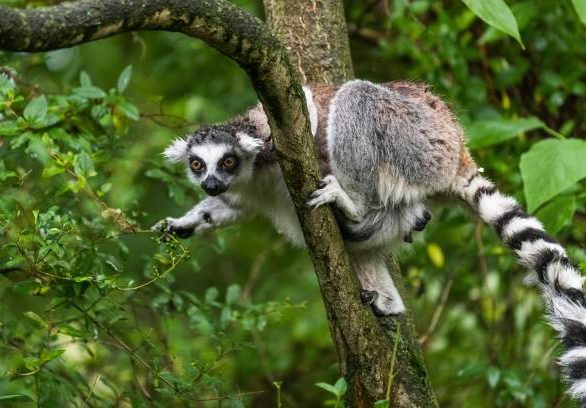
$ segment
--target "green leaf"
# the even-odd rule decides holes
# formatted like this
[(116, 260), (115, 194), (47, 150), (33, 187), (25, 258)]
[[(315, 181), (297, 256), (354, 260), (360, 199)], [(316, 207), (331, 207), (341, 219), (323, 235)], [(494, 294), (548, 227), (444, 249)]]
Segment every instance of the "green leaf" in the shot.
[(565, 195), (557, 197), (547, 204), (536, 213), (537, 218), (542, 221), (547, 231), (551, 234), (556, 234), (566, 225), (572, 220), (576, 209), (576, 198), (572, 195)]
[(338, 379), (334, 385), (334, 386), (338, 391), (338, 395), (340, 396), (344, 396), (346, 393), (347, 389), (347, 385), (346, 380), (342, 377)]
[(93, 99), (100, 99), (106, 97), (106, 93), (104, 91), (97, 87), (93, 86), (89, 85), (91, 86), (84, 86), (76, 88), (73, 91), (76, 95), (84, 98)]
[(127, 87), (130, 81), (132, 74), (132, 66), (130, 65), (123, 70), (118, 79), (117, 84), (117, 89), (120, 94), (124, 92), (124, 91)]
[(226, 292), (226, 304), (231, 305), (235, 303), (238, 299), (240, 296), (240, 286), (236, 284), (231, 284), (228, 288)]
[(19, 401), (23, 401), (30, 402), (35, 401), (30, 397), (29, 396), (22, 394), (10, 394), (6, 395), (0, 396), (0, 401), (4, 401), (11, 400), (15, 402)]
[(524, 50), (525, 48), (521, 39), (516, 20), (511, 10), (503, 0), (462, 0), (473, 13), (488, 24), (516, 39)]
[(529, 151), (521, 156), (520, 167), (521, 173), (524, 183), (524, 191), (529, 212), (533, 212), (540, 206), (580, 180), (586, 177), (586, 167), (583, 162), (586, 155), (586, 141), (578, 139), (548, 139), (535, 144)]
[(133, 104), (127, 101), (124, 101), (117, 105), (117, 106), (122, 113), (127, 117), (131, 119), (136, 121), (139, 120), (140, 116), (138, 108)]
[(337, 397), (339, 396), (338, 389), (334, 386), (330, 384), (322, 382), (320, 382), (315, 384), (316, 386), (325, 390)]
[(46, 97), (43, 95), (30, 101), (24, 110), (23, 115), (25, 119), (29, 122), (38, 122), (42, 121), (45, 117), (47, 113), (47, 102)]
[(85, 71), (81, 71), (80, 74), (80, 79), (79, 77), (81, 87), (85, 87), (93, 85), (90, 77)]
[(526, 118), (513, 120), (509, 119), (485, 120), (474, 122), (466, 127), (469, 148), (473, 149), (483, 147), (499, 144), (514, 138), (523, 133), (545, 127), (544, 123), (534, 116)]
[(54, 350), (44, 351), (41, 354), (41, 361), (42, 363), (46, 363), (52, 361), (56, 359), (64, 353), (66, 351), (63, 349), (52, 349)]
[(20, 132), (21, 128), (17, 121), (3, 121), (5, 122), (0, 122), (0, 136), (14, 136), (18, 134)]
[(76, 158), (74, 165), (74, 170), (77, 175), (91, 177), (96, 175), (93, 162), (91, 157), (85, 152), (81, 152)]
[(582, 24), (586, 25), (586, 0), (572, 0), (572, 2), (580, 20)]
[(501, 374), (500, 370), (496, 367), (489, 367), (487, 371), (487, 381), (490, 387), (491, 388), (495, 388), (498, 383), (500, 380)]
[(390, 401), (388, 399), (376, 401), (372, 408), (389, 408)]

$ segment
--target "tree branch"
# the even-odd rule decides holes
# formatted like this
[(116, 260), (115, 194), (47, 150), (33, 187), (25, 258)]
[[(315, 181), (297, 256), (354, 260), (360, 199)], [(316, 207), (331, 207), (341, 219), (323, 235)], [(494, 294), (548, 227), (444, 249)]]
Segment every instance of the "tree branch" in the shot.
[(339, 355), (345, 357), (343, 363), (350, 367), (347, 378), (354, 393), (352, 406), (370, 407), (375, 400), (384, 398), (388, 374), (391, 350), (382, 330), (369, 307), (363, 306), (359, 299), (359, 283), (351, 268), (332, 211), (326, 207), (310, 211), (305, 205), (306, 197), (316, 188), (319, 174), (314, 145), (310, 133), (307, 111), (298, 77), (287, 56), (286, 52), (266, 26), (259, 20), (224, 0), (82, 0), (46, 8), (21, 10), (0, 7), (0, 49), (16, 51), (45, 51), (67, 47), (134, 30), (158, 30), (178, 32), (203, 40), (240, 64), (249, 75), (267, 114), (274, 140), (280, 165), (298, 214), (308, 248), (317, 274), (329, 319), (335, 330)]

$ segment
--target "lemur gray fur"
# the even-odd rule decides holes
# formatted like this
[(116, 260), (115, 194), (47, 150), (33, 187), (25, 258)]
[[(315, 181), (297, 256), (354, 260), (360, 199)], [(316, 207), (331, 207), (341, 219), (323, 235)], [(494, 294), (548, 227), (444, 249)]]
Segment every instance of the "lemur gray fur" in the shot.
[[(425, 86), (402, 82), (393, 82), (380, 85), (355, 79), (340, 86), (316, 86), (304, 88), (311, 125), (325, 176), (306, 204), (312, 207), (332, 204), (353, 264), (363, 288), (363, 301), (371, 303), (376, 313), (386, 315), (404, 312), (404, 306), (385, 265), (384, 257), (395, 242), (410, 239), (412, 231), (423, 229), (430, 217), (423, 203), (438, 194), (456, 196), (468, 203), (484, 221), (493, 226), (499, 236), (516, 254), (520, 263), (530, 270), (530, 279), (541, 291), (546, 303), (548, 318), (568, 349), (561, 359), (572, 385), (570, 391), (579, 401), (586, 402), (586, 300), (582, 287), (583, 277), (568, 259), (565, 250), (547, 234), (539, 221), (525, 213), (516, 201), (498, 191), (492, 182), (482, 177), (466, 146), (464, 133), (448, 106)], [(202, 127), (194, 133), (173, 142), (164, 153), (170, 161), (186, 164), (188, 177), (209, 195), (181, 218), (168, 218), (156, 224), (155, 229), (186, 237), (193, 233), (231, 223), (246, 214), (259, 213), (267, 217), (295, 245), (305, 245), (295, 211), (277, 162), (265, 113), (260, 104), (239, 117), (225, 124)]]

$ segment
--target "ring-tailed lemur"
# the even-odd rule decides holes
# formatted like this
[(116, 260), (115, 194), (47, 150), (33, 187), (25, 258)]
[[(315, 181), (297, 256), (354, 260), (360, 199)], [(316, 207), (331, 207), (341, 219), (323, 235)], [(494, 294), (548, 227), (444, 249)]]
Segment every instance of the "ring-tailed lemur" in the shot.
[[(586, 301), (582, 288), (583, 278), (567, 258), (565, 250), (547, 234), (538, 220), (526, 214), (515, 200), (499, 192), (491, 182), (481, 176), (466, 146), (463, 131), (447, 105), (424, 86), (399, 81), (380, 85), (357, 79), (338, 86), (317, 86), (304, 89), (313, 133), (318, 147), (322, 170), (326, 176), (308, 200), (308, 205), (314, 207), (332, 203), (353, 264), (363, 287), (363, 302), (372, 303), (375, 312), (384, 315), (401, 313), (405, 308), (385, 265), (384, 256), (393, 243), (401, 239), (409, 241), (412, 231), (423, 229), (430, 217), (423, 204), (425, 200), (439, 193), (450, 193), (465, 200), (517, 255), (520, 262), (531, 271), (531, 279), (540, 288), (546, 303), (549, 320), (560, 335), (568, 350), (560, 359), (573, 383), (570, 391), (576, 398), (586, 401)], [(164, 153), (169, 160), (186, 164), (189, 178), (200, 185), (209, 196), (180, 218), (166, 218), (153, 228), (186, 237), (193, 233), (233, 222), (242, 215), (256, 212), (267, 216), (290, 241), (298, 245), (304, 245), (303, 236), (274, 152), (266, 116), (260, 104), (245, 114), (225, 124), (204, 127), (182, 139), (175, 140)]]

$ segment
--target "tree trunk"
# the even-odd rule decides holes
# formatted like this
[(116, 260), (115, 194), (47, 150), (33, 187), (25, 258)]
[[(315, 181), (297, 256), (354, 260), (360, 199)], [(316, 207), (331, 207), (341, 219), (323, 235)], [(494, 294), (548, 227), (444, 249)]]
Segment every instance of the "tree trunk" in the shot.
[[(264, 0), (266, 19), (268, 24), (285, 46), (293, 63), (306, 83), (311, 84), (340, 84), (354, 78), (343, 3), (339, 0)], [(385, 343), (389, 345), (389, 350), (394, 350), (396, 339), (400, 337), (394, 367), (395, 375), (393, 380), (391, 404), (395, 407), (413, 407), (436, 406), (437, 402), (423, 361), (423, 357), (411, 313), (398, 317), (379, 318), (379, 322), (384, 331)], [(342, 372), (349, 384), (353, 384), (347, 395), (347, 404), (351, 407), (364, 405), (360, 400), (362, 396), (357, 383), (353, 379), (354, 373), (352, 357), (346, 348), (335, 319), (330, 318), (329, 324), (337, 349)], [(394, 281), (406, 302), (407, 296), (398, 264), (394, 259), (389, 259), (388, 266)], [(390, 369), (384, 367), (385, 361), (380, 361), (381, 371)]]
[(299, 72), (304, 83), (311, 84), (338, 84), (354, 78), (343, 5), (340, 0), (264, 0), (266, 20), (273, 31), (288, 51), (292, 62)]
[[(37, 9), (15, 10), (0, 6), (0, 49), (33, 52), (64, 48), (130, 31), (143, 30), (159, 30), (180, 32), (205, 41), (239, 63), (248, 74), (267, 113), (280, 165), (298, 214), (305, 238), (320, 284), (332, 330), (350, 387), (350, 407), (371, 407), (376, 400), (384, 398), (393, 348), (390, 341), (394, 335), (385, 335), (382, 328), (392, 327), (387, 333), (392, 333), (397, 322), (386, 318), (380, 326), (371, 310), (360, 303), (358, 279), (351, 269), (335, 219), (330, 209), (325, 207), (310, 211), (305, 204), (307, 196), (316, 189), (320, 177), (303, 94), (296, 71), (290, 63), (286, 51), (262, 22), (225, 0), (82, 0), (50, 7)], [(418, 364), (396, 362), (401, 374), (393, 381), (393, 401), (406, 401), (403, 406), (436, 406), (419, 354), (413, 354), (414, 346), (402, 333), (398, 348), (400, 356), (408, 356)], [(416, 375), (407, 375), (414, 366)]]

